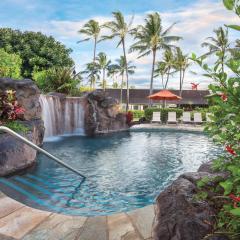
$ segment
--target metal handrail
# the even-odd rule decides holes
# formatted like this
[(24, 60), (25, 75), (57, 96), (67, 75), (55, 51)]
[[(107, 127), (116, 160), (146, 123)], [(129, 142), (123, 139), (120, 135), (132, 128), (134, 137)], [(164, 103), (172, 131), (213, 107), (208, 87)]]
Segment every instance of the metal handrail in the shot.
[(12, 130), (4, 126), (0, 126), (0, 131), (2, 131), (6, 133), (8, 133), (13, 136), (20, 140), (31, 147), (40, 152), (44, 154), (50, 158), (64, 167), (79, 175), (85, 179), (86, 177), (77, 170), (74, 169), (70, 166), (62, 161), (45, 150), (39, 147), (35, 144), (28, 140), (22, 136), (18, 134)]

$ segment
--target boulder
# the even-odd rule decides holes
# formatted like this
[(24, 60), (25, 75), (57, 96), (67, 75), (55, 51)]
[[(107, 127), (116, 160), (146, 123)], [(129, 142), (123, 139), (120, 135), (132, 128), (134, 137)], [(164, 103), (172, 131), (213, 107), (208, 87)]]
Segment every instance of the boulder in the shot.
[(119, 104), (117, 100), (108, 96), (106, 92), (99, 90), (89, 93), (84, 97), (87, 99), (87, 103), (85, 107), (85, 134), (92, 136), (98, 134), (103, 134), (121, 131), (126, 130), (130, 127), (126, 123), (126, 117), (125, 113), (121, 113), (119, 108)]
[[(33, 165), (35, 162), (37, 151), (8, 134), (4, 133), (0, 133), (0, 176), (5, 176), (17, 172)], [(37, 145), (41, 145), (43, 141), (44, 132), (44, 128), (42, 120), (34, 120), (30, 121), (21, 122), (30, 130), (28, 132), (22, 135)]]
[(39, 101), (40, 92), (38, 88), (34, 82), (32, 80), (28, 79), (20, 80), (16, 80), (8, 78), (0, 78), (0, 92), (3, 91), (8, 90), (12, 90), (16, 91), (16, 97), (19, 104), (26, 110), (24, 114), (24, 120), (28, 120), (39, 119), (41, 118), (41, 107)]
[[(224, 173), (197, 172), (195, 173), (187, 173), (182, 175), (176, 180), (165, 190), (158, 196), (156, 206), (156, 220), (154, 225), (153, 236), (155, 240), (200, 240), (213, 230), (214, 222), (216, 213), (216, 209), (206, 201), (202, 200), (198, 200), (195, 196), (198, 191), (197, 185), (197, 181), (204, 177), (208, 177), (212, 180), (208, 184), (212, 186), (217, 184), (219, 181), (227, 178), (228, 174)], [(199, 169), (206, 169), (205, 166)]]

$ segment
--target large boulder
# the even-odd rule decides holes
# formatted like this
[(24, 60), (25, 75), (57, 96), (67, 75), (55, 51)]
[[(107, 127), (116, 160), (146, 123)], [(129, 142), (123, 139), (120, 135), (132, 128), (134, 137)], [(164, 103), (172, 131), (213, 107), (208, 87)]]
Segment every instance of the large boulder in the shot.
[(156, 212), (156, 219), (153, 234), (155, 240), (200, 240), (212, 231), (213, 229), (216, 212), (215, 208), (205, 200), (201, 200), (196, 197), (197, 191), (198, 193), (197, 182), (204, 177), (207, 177), (212, 180), (208, 183), (212, 186), (216, 185), (221, 180), (226, 179), (228, 175), (225, 173), (212, 173), (212, 169), (205, 166), (200, 168), (200, 172), (203, 168), (206, 172), (187, 173), (182, 175), (176, 180), (165, 190), (157, 197)]
[(87, 103), (85, 109), (85, 133), (90, 136), (98, 134), (102, 134), (120, 131), (126, 130), (129, 128), (126, 122), (126, 115), (120, 112), (119, 105), (118, 101), (108, 96), (106, 92), (99, 90), (97, 90), (87, 94), (85, 97), (87, 99)]
[(8, 78), (0, 78), (0, 92), (3, 91), (8, 90), (12, 90), (16, 91), (16, 97), (19, 104), (26, 110), (24, 114), (24, 119), (27, 120), (40, 119), (41, 117), (41, 107), (39, 101), (40, 92), (38, 88), (34, 82), (32, 80), (28, 79), (20, 80), (16, 80)]
[[(37, 152), (32, 148), (8, 134), (4, 133), (0, 133), (0, 176), (5, 176), (19, 171), (27, 168), (31, 166), (35, 163)], [(22, 132), (22, 135), (35, 144), (40, 145), (42, 144), (44, 133), (44, 128), (42, 120), (35, 120), (31, 121), (21, 122), (29, 129), (24, 135)]]
[[(7, 78), (0, 78), (0, 91), (12, 90), (16, 91), (16, 97), (19, 104), (21, 106), (25, 109), (24, 118), (23, 116), (24, 121), (19, 121), (19, 123), (25, 125), (28, 130), (26, 133), (19, 133), (29, 140), (38, 145), (42, 145), (43, 141), (44, 131), (44, 127), (43, 122), (41, 118), (41, 109), (39, 100), (40, 92), (38, 88), (35, 83), (31, 80), (27, 79), (23, 80), (15, 80)], [(0, 133), (0, 176), (5, 176), (19, 171), (25, 169), (34, 164), (36, 159), (37, 151), (16, 139), (16, 138), (8, 134), (4, 133)]]

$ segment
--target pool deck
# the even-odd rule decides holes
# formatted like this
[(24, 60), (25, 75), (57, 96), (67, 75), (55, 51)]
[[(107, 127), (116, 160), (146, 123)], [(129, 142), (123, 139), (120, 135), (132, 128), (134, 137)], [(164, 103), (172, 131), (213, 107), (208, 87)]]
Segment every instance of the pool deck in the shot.
[(8, 197), (0, 192), (0, 240), (152, 240), (152, 230), (155, 214), (154, 205), (152, 205), (129, 212), (125, 213), (115, 214), (110, 216), (92, 217), (70, 216), (43, 211), (31, 208)]

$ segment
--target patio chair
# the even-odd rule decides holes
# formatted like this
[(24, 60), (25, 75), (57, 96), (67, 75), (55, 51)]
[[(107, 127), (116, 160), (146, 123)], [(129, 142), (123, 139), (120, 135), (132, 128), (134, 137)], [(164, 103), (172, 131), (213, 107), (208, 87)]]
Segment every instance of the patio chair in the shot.
[(152, 121), (151, 120), (152, 123), (156, 122), (161, 123), (161, 113), (159, 112), (153, 112)]
[(194, 113), (194, 123), (197, 124), (202, 124), (203, 123), (202, 118), (202, 114), (200, 113)]
[(213, 116), (213, 114), (211, 113), (206, 113), (206, 121), (208, 122), (212, 122), (213, 120), (212, 121), (211, 116)]
[(170, 123), (177, 124), (176, 112), (168, 112), (168, 118), (167, 123)]
[(189, 112), (183, 112), (182, 121), (184, 123), (192, 123), (191, 118), (191, 113)]

